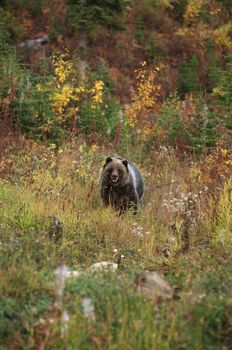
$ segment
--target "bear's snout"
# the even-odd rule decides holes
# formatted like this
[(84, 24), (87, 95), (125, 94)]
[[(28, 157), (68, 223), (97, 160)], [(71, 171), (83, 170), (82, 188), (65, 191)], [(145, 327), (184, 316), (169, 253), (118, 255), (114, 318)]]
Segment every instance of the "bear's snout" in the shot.
[(117, 184), (119, 180), (119, 178), (117, 174), (111, 174), (110, 178), (112, 183), (115, 184)]

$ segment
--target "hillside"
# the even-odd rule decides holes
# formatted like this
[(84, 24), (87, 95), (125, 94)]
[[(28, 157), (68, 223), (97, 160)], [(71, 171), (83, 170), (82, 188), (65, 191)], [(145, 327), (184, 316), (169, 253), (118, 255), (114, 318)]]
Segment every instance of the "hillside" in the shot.
[[(232, 62), (231, 52), (232, 44), (231, 3), (227, 0), (109, 0), (105, 1), (75, 0), (16, 0), (3, 0), (0, 6), (0, 124), (0, 349), (7, 350), (25, 349), (48, 350), (66, 349), (185, 350), (193, 349), (216, 350), (230, 350), (232, 339), (232, 303), (231, 299), (232, 277), (232, 116), (231, 112)], [(121, 216), (113, 207), (104, 208), (99, 189), (99, 175), (107, 156), (119, 155), (137, 165), (145, 181), (145, 192), (139, 212), (136, 216), (129, 210)]]

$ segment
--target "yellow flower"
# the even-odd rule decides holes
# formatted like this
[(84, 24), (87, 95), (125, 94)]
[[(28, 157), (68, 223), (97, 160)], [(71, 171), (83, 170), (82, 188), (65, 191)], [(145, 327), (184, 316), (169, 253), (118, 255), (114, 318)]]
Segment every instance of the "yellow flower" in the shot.
[(94, 143), (91, 147), (90, 152), (91, 154), (95, 154), (99, 149), (99, 148), (100, 147), (95, 144)]

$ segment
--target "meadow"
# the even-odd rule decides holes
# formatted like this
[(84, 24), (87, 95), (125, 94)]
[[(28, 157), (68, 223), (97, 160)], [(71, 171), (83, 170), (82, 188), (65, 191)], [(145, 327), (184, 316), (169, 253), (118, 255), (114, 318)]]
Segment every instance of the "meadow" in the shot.
[[(178, 157), (171, 147), (161, 147), (145, 156), (140, 150), (127, 150), (127, 157), (135, 162), (140, 168), (145, 180), (146, 191), (141, 210), (136, 218), (131, 212), (121, 216), (111, 208), (104, 208), (101, 202), (98, 183), (99, 173), (107, 155), (113, 154), (114, 150), (101, 145), (86, 145), (84, 140), (73, 140), (62, 147), (39, 145), (20, 136), (17, 142), (11, 141), (5, 151), (5, 164), (1, 168), (0, 196), (1, 248), (1, 311), (0, 315), (1, 349), (150, 349), (231, 349), (231, 288), (232, 284), (231, 243), (231, 218), (232, 204), (231, 179), (223, 167), (230, 157), (229, 151), (218, 150), (220, 157), (216, 154), (206, 157), (202, 164), (192, 157)], [(174, 288), (173, 299), (154, 299), (139, 292), (135, 280), (143, 270), (158, 271)], [(117, 272), (106, 271), (65, 279), (57, 279), (56, 270), (62, 266), (77, 271), (85, 271), (93, 264), (102, 261), (118, 263)], [(61, 235), (57, 238), (53, 225), (55, 215), (60, 221)], [(84, 313), (83, 302), (84, 297), (91, 302), (91, 315)], [(224, 177), (219, 189), (216, 168), (221, 175), (224, 170)]]

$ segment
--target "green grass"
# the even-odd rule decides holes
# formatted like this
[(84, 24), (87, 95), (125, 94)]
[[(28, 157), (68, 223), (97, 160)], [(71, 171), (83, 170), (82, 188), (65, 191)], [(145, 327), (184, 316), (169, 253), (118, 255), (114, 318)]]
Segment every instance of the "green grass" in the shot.
[[(227, 181), (221, 191), (215, 207), (213, 200), (209, 195), (197, 199), (193, 213), (194, 219), (189, 228), (190, 239), (189, 250), (183, 253), (185, 209), (176, 212), (162, 204), (171, 197), (182, 203), (177, 193), (198, 192), (199, 186), (192, 177), (188, 160), (179, 161), (172, 152), (153, 156), (152, 160), (146, 158), (140, 166), (145, 177), (147, 191), (141, 213), (136, 218), (129, 213), (121, 218), (113, 210), (103, 208), (98, 191), (98, 173), (104, 158), (104, 149), (98, 151), (98, 155), (87, 153), (84, 161), (72, 147), (64, 149), (57, 157), (46, 148), (42, 150), (35, 147), (22, 162), (24, 155), (13, 155), (14, 164), (5, 181), (0, 179), (0, 230), (1, 234), (0, 257), (0, 349), (135, 349), (162, 350), (175, 349), (229, 350), (231, 346), (232, 314), (231, 294), (232, 282), (231, 241), (231, 180)], [(175, 287), (174, 299), (157, 302), (139, 293), (135, 284), (135, 277), (145, 269), (155, 270), (165, 274), (165, 278)], [(72, 269), (86, 271), (91, 264), (100, 261), (117, 261), (122, 256), (117, 273), (84, 274), (78, 278), (67, 279), (61, 303), (57, 295), (54, 270), (59, 266), (66, 265)], [(50, 237), (49, 232), (55, 214), (62, 221), (63, 233), (62, 241), (55, 243), (54, 237)], [(95, 320), (88, 319), (83, 312), (82, 301), (84, 297), (90, 298), (94, 306)], [(68, 312), (70, 318), (67, 330), (62, 332), (62, 316), (64, 311)], [(161, 251), (164, 246), (170, 247), (170, 255), (166, 258)], [(177, 227), (174, 231), (169, 224), (174, 221)], [(157, 188), (157, 183), (167, 184)]]

